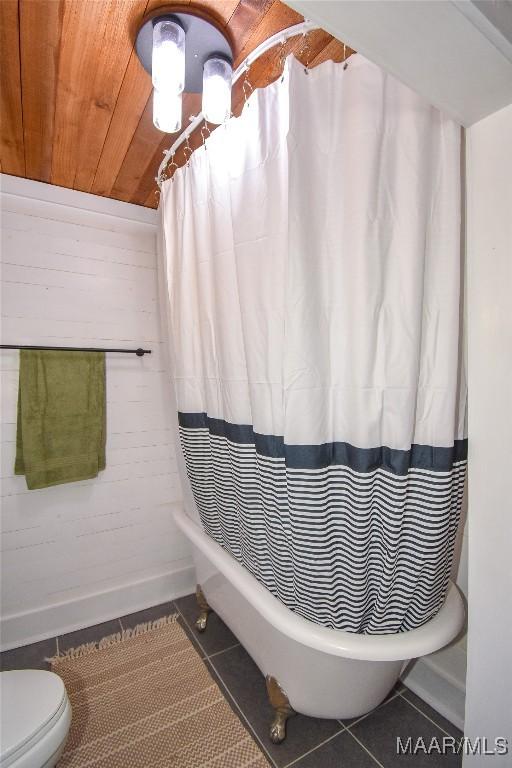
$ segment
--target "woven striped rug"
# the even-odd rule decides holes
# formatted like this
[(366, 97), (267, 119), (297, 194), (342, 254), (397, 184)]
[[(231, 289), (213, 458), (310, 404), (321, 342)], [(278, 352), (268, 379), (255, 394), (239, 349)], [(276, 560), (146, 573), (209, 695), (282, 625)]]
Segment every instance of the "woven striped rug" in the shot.
[(52, 670), (61, 676), (66, 686), (73, 713), (71, 728), (64, 754), (58, 764), (59, 768), (177, 768), (268, 768), (269, 763), (231, 708), (174, 616), (170, 616), (105, 639), (97, 644), (82, 646), (50, 660)]

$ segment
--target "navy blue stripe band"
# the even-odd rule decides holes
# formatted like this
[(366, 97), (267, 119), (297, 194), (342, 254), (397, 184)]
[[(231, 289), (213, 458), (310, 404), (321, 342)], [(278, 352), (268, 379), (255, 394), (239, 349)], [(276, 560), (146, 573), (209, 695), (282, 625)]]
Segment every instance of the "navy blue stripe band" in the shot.
[(257, 453), (264, 456), (285, 459), (287, 467), (295, 469), (320, 469), (335, 465), (347, 466), (358, 472), (369, 472), (381, 468), (398, 475), (404, 475), (411, 468), (443, 472), (451, 471), (454, 463), (467, 459), (467, 439), (455, 440), (453, 447), (440, 447), (413, 444), (409, 450), (392, 449), (384, 446), (372, 448), (359, 448), (344, 442), (337, 442), (318, 445), (285, 445), (283, 437), (255, 433), (251, 425), (235, 425), (220, 419), (211, 418), (205, 413), (188, 413), (178, 412), (179, 426), (189, 429), (207, 428), (212, 435), (226, 438), (235, 443), (255, 446)]

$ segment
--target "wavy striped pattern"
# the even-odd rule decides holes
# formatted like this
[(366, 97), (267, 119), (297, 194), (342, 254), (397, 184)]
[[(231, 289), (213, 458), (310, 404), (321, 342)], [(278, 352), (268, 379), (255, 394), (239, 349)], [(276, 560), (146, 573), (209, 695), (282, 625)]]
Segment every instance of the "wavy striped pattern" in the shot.
[(288, 468), (284, 457), (271, 457), (258, 454), (255, 444), (235, 442), (204, 427), (179, 427), (190, 483), (205, 531), (254, 575), (267, 589), (298, 615), (324, 626), (360, 633), (394, 633), (418, 627), (434, 616), (445, 600), (462, 500), (466, 466), (465, 459), (455, 461), (449, 471), (434, 471), (411, 467), (405, 475), (396, 475), (381, 467), (362, 473), (347, 466), (333, 465), (319, 469)]

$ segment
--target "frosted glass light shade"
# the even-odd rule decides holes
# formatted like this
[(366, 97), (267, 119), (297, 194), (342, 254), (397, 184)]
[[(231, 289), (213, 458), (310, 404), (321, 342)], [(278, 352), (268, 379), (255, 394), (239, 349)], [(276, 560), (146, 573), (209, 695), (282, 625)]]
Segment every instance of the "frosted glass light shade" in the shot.
[(185, 30), (177, 23), (170, 20), (160, 20), (155, 23), (153, 29), (152, 64), (152, 80), (154, 88), (161, 92), (181, 93), (184, 89), (185, 75)]
[(182, 93), (172, 93), (168, 91), (160, 91), (155, 89), (153, 93), (153, 122), (156, 128), (166, 133), (173, 133), (177, 132), (181, 129), (182, 111)]
[(206, 120), (214, 124), (219, 124), (223, 123), (229, 119), (231, 112), (231, 94), (232, 68), (231, 64), (223, 59), (214, 57), (207, 60), (204, 65), (203, 78), (202, 112)]

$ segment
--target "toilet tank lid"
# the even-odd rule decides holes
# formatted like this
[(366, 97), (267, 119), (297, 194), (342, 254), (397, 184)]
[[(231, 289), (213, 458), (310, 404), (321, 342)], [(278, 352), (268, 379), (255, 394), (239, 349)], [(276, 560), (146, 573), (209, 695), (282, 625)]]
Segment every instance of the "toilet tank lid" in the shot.
[(0, 672), (0, 706), (1, 716), (0, 739), (0, 756), (3, 761), (27, 743), (37, 737), (38, 732), (43, 730), (61, 709), (67, 698), (65, 687), (61, 678), (52, 672), (41, 670), (16, 670)]

